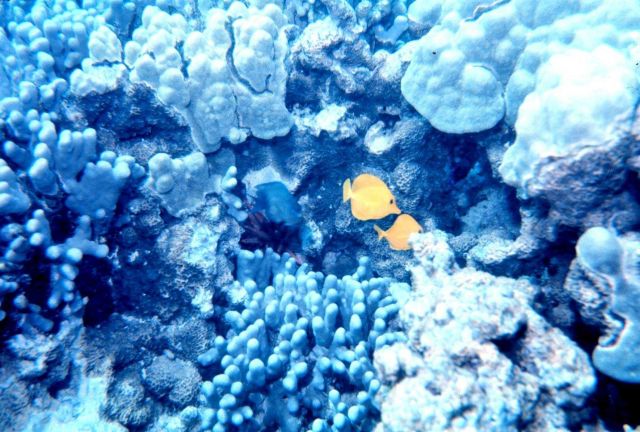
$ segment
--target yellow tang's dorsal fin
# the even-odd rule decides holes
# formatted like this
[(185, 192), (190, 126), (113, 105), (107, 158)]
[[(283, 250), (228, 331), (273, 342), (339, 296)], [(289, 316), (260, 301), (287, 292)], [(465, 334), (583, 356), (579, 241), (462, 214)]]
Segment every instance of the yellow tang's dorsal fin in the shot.
[(394, 223), (394, 227), (398, 227), (401, 232), (408, 232), (412, 233), (414, 232), (418, 232), (422, 229), (418, 222), (410, 215), (406, 214), (401, 214)]
[(394, 224), (395, 225), (397, 224), (403, 226), (412, 225), (410, 226), (417, 225), (417, 221), (411, 216), (408, 214), (401, 214), (396, 220)]
[(360, 189), (374, 187), (380, 187), (388, 189), (387, 185), (383, 181), (377, 177), (373, 175), (369, 174), (361, 174), (355, 179), (353, 183), (352, 190), (356, 192)]

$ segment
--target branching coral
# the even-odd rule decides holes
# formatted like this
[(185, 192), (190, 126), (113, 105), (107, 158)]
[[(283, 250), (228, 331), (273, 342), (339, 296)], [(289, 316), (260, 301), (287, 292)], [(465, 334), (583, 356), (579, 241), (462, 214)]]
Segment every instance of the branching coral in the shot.
[(233, 306), (224, 316), (229, 329), (225, 336), (217, 336), (210, 350), (199, 357), (200, 363), (213, 373), (213, 378), (203, 384), (201, 401), (206, 408), (202, 412), (203, 427), (214, 432), (229, 430), (255, 431), (276, 428), (285, 431), (299, 431), (309, 428), (315, 432), (332, 430), (345, 431), (352, 429), (371, 430), (378, 409), (374, 397), (380, 385), (371, 362), (373, 350), (402, 339), (402, 335), (393, 331), (393, 319), (399, 307), (398, 302), (409, 287), (388, 279), (372, 277), (369, 260), (363, 257), (355, 274), (341, 278), (310, 271), (306, 264), (298, 267), (292, 259), (267, 249), (267, 253), (242, 251), (238, 258), (238, 279), (229, 293)]

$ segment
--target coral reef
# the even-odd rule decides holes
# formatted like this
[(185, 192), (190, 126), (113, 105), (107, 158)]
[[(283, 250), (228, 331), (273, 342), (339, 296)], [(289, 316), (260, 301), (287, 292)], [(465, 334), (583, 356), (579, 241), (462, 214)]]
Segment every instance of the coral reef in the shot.
[(636, 302), (640, 293), (640, 287), (638, 279), (638, 253), (640, 246), (636, 233), (629, 233), (626, 238), (618, 239), (615, 233), (601, 227), (593, 227), (583, 233), (576, 245), (577, 259), (566, 281), (566, 287), (578, 304), (582, 318), (593, 326), (597, 326), (604, 334), (593, 353), (594, 366), (605, 374), (624, 382), (635, 383), (640, 382), (640, 367), (637, 342), (640, 335), (638, 324), (640, 317)]
[(276, 428), (283, 430), (348, 430), (352, 428), (369, 428), (378, 410), (373, 400), (380, 385), (376, 378), (371, 360), (373, 351), (403, 338), (391, 325), (400, 304), (405, 301), (409, 287), (383, 278), (372, 278), (369, 259), (363, 257), (354, 275), (341, 278), (308, 271), (306, 264), (298, 268), (293, 259), (268, 250), (264, 253), (241, 251), (238, 257), (238, 279), (231, 288), (231, 301), (239, 306), (226, 312), (224, 318), (230, 328), (225, 337), (217, 336), (211, 349), (197, 358), (200, 364), (210, 370), (219, 372), (210, 380), (202, 383), (203, 403), (210, 408), (202, 413), (204, 427), (213, 430), (257, 430)]
[[(0, 0), (0, 429), (4, 431), (93, 430), (151, 432), (241, 431), (589, 431), (618, 432), (640, 427), (636, 398), (640, 384), (640, 266), (640, 138), (638, 69), (640, 8), (636, 0), (407, 0)], [(365, 173), (385, 185), (384, 193), (369, 191), (358, 206), (396, 204), (406, 216), (376, 212), (373, 219), (343, 202), (342, 184)]]
[(493, 276), (476, 270), (458, 268), (444, 232), (436, 231), (415, 236), (413, 240), (415, 258), (411, 269), (413, 293), (400, 312), (400, 320), (407, 329), (408, 341), (381, 349), (375, 355), (376, 364), (387, 387), (379, 394), (384, 430), (399, 431), (411, 429), (437, 431), (462, 430), (514, 431), (519, 430), (569, 430), (580, 418), (580, 409), (595, 389), (596, 380), (587, 355), (561, 332), (551, 327), (532, 307), (537, 288), (526, 281)]

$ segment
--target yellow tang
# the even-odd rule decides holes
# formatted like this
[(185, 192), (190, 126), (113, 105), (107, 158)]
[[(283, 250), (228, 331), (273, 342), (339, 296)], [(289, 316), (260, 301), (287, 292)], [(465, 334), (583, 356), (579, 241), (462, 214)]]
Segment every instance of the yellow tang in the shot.
[(391, 248), (395, 250), (410, 250), (409, 242), (409, 238), (412, 234), (422, 232), (422, 228), (414, 218), (407, 214), (401, 214), (394, 222), (392, 226), (387, 231), (383, 231), (380, 227), (374, 224), (374, 228), (378, 235), (378, 239), (386, 238)]
[(360, 220), (380, 219), (385, 217), (390, 214), (400, 214), (401, 212), (397, 206), (393, 195), (385, 183), (376, 176), (368, 174), (360, 174), (354, 181), (352, 187), (350, 179), (345, 180), (343, 187), (343, 201), (345, 202), (351, 199), (351, 210), (354, 217)]

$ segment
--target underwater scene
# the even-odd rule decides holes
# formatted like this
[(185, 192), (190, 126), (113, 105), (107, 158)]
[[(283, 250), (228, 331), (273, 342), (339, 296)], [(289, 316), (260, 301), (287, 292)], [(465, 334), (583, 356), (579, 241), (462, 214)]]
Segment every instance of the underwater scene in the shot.
[(640, 0), (0, 0), (0, 432), (640, 432)]

